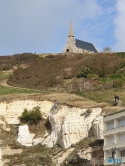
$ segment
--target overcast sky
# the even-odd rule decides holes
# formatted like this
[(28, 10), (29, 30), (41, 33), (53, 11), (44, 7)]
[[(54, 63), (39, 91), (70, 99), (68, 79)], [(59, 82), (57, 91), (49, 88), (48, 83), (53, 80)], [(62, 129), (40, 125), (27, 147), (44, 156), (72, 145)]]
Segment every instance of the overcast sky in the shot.
[(112, 51), (125, 51), (125, 0), (0, 0), (0, 55), (10, 55), (18, 53), (30, 52), (43, 53), (57, 53), (62, 51), (66, 43), (68, 33), (69, 29), (70, 20), (72, 19), (73, 29), (76, 39), (78, 39), (89, 42), (94, 44), (98, 50), (98, 51), (102, 51), (104, 47), (109, 46), (112, 48)]

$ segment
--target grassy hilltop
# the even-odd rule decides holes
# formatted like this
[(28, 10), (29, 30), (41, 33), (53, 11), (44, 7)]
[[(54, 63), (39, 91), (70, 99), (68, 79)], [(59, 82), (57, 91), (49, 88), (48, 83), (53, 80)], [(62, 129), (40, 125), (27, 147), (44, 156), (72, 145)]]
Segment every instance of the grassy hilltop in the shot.
[[(28, 53), (20, 54), (10, 56), (4, 56), (0, 57), (0, 81), (5, 81), (3, 80), (8, 79), (7, 83), (12, 86), (17, 87), (31, 89), (25, 93), (35, 93), (37, 89), (38, 90), (43, 91), (60, 93), (61, 92), (73, 93), (98, 102), (102, 102), (104, 101), (109, 103), (112, 102), (114, 94), (118, 94), (120, 98), (125, 103), (124, 95), (125, 79), (125, 53), (108, 53), (86, 54), (74, 54), (74, 53), (54, 55), (50, 54), (46, 55), (39, 55)], [(24, 94), (25, 90), (20, 89), (19, 94), (22, 90)]]

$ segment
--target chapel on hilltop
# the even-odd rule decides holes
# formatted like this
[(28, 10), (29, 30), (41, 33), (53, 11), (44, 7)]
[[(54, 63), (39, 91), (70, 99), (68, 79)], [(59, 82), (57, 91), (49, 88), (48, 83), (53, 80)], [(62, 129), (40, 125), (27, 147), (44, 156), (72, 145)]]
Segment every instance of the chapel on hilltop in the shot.
[(94, 45), (91, 43), (90, 43), (76, 39), (75, 38), (74, 34), (73, 33), (72, 23), (70, 21), (70, 25), (69, 34), (67, 38), (67, 42), (64, 48), (63, 53), (67, 52), (80, 53), (85, 52), (92, 53), (96, 53), (98, 52)]

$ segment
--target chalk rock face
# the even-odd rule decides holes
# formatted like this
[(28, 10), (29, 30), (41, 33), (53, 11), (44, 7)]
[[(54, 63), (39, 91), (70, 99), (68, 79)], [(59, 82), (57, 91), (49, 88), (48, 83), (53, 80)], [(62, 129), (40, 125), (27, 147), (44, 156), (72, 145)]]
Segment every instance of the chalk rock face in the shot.
[(94, 163), (98, 165), (103, 165), (104, 156), (103, 147), (104, 146), (97, 146), (93, 147), (90, 147), (86, 149), (81, 149), (78, 153), (79, 157), (82, 158), (86, 159), (91, 161), (91, 163)]
[(103, 139), (103, 116), (98, 115), (94, 121), (93, 122), (92, 128), (94, 137), (95, 137), (99, 139)]
[(22, 125), (24, 126), (19, 126), (18, 135), (17, 141), (23, 145), (28, 146), (32, 146), (32, 142), (33, 138), (35, 135), (36, 134), (30, 134), (29, 132), (28, 125)]
[(8, 103), (4, 102), (0, 103), (0, 117), (2, 116), (4, 117), (6, 122), (9, 124), (19, 124), (19, 120), (18, 117), (21, 116), (21, 115), (25, 108), (28, 108), (26, 109), (30, 110), (34, 107), (39, 106), (41, 112), (44, 117), (47, 117), (53, 104), (52, 102), (47, 101), (43, 101), (27, 100), (18, 100), (20, 101), (15, 101)]
[(37, 139), (33, 139), (32, 142), (34, 146), (39, 144), (40, 143), (45, 139), (43, 138), (35, 138)]
[(6, 146), (7, 147), (1, 147), (0, 150), (0, 166), (5, 166), (6, 164), (5, 165), (6, 162), (6, 158), (5, 160), (1, 157), (4, 155), (9, 155), (20, 154), (22, 151), (22, 149), (12, 149)]
[(43, 117), (47, 119), (48, 118), (51, 125), (51, 134), (48, 136), (41, 138), (37, 138), (33, 139), (34, 135), (29, 133), (28, 126), (26, 125), (23, 126), (19, 126), (18, 141), (19, 142), (23, 145), (28, 146), (32, 146), (32, 144), (37, 145), (35, 144), (41, 143), (47, 145), (48, 147), (52, 147), (57, 144), (64, 148), (67, 148), (84, 138), (89, 136), (89, 133), (91, 129), (92, 131), (94, 136), (98, 138), (103, 138), (103, 127), (102, 114), (101, 116), (102, 109), (100, 108), (94, 108), (88, 111), (88, 109), (84, 109), (62, 105), (59, 105), (59, 108), (55, 108), (51, 106), (53, 106), (53, 102), (47, 101), (24, 100), (23, 100), (16, 100), (18, 101), (13, 101), (9, 103), (5, 102), (0, 103), (0, 123), (4, 126), (2, 127), (8, 131), (10, 130), (6, 124), (18, 124), (20, 123), (18, 117), (20, 116), (26, 107), (29, 111), (30, 110), (34, 107), (39, 106)]
[[(47, 146), (48, 147), (52, 147), (57, 144), (54, 142), (54, 137), (53, 139), (52, 135), (49, 136), (41, 142), (42, 144)], [(56, 138), (55, 139), (56, 141)]]
[(66, 153), (65, 151), (63, 151), (59, 153), (51, 159), (53, 160), (53, 161), (56, 166), (60, 166), (63, 161), (72, 153), (75, 148), (69, 148), (71, 149), (67, 149)]
[[(51, 124), (52, 130), (51, 135), (46, 138), (42, 143), (42, 144), (46, 144), (47, 146), (51, 147), (56, 144), (59, 144), (61, 147), (66, 148), (67, 148), (84, 138), (87, 137), (89, 132), (92, 127), (94, 119), (95, 120), (98, 116), (98, 118), (95, 122), (96, 125), (100, 125), (99, 122), (102, 120), (98, 120), (101, 115), (102, 109), (100, 108), (94, 108), (89, 111), (86, 109), (82, 109), (74, 107), (71, 108), (67, 106), (61, 106), (59, 109), (51, 111), (49, 115), (49, 120)], [(100, 128), (100, 130), (98, 130), (98, 134), (96, 131), (95, 135), (100, 135), (100, 137), (103, 137), (101, 129), (102, 129), (102, 126)], [(102, 123), (100, 124), (102, 125)]]

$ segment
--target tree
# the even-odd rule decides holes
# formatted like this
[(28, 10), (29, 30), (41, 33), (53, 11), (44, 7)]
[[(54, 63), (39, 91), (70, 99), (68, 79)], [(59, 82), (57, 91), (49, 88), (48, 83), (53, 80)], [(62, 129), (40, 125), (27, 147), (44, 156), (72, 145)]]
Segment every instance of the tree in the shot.
[(107, 48), (106, 46), (103, 50), (103, 52), (111, 52), (111, 47), (109, 45)]

